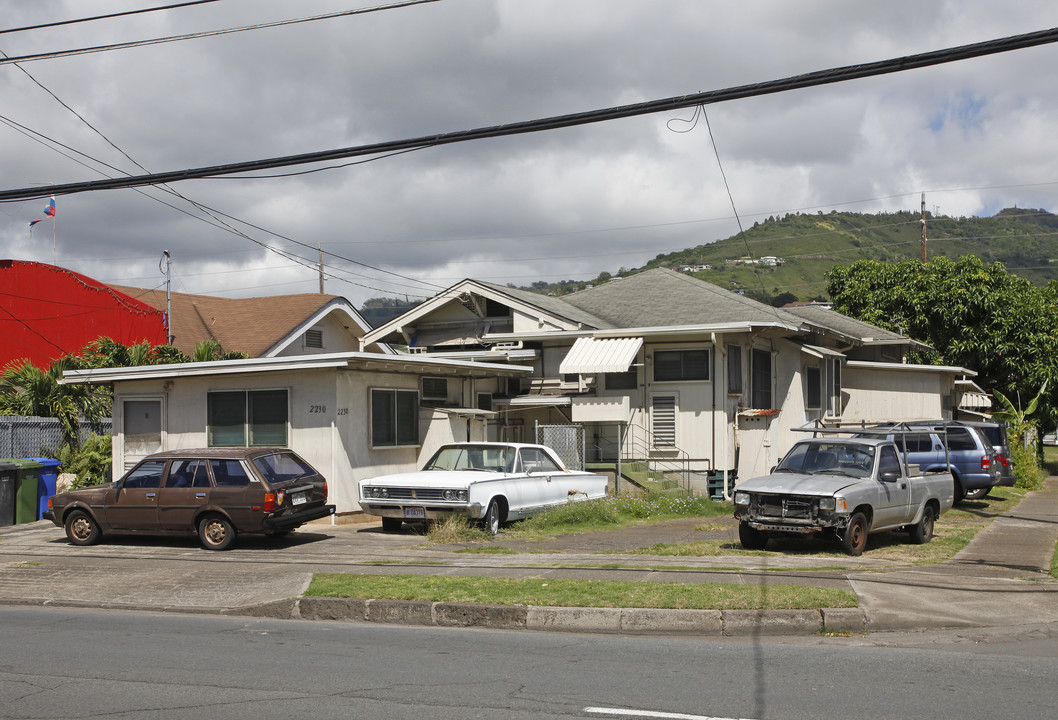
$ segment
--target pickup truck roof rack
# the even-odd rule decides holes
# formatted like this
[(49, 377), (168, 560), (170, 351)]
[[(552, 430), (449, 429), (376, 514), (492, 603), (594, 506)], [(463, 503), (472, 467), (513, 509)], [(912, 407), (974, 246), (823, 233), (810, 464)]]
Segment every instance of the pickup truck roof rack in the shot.
[(791, 429), (800, 432), (812, 432), (814, 437), (820, 435), (857, 434), (855, 435), (900, 436), (899, 440), (894, 440), (902, 452), (905, 469), (907, 471), (907, 452), (906, 436), (910, 434), (923, 433), (922, 427), (936, 428), (943, 427), (945, 438), (944, 444), (945, 464), (951, 469), (951, 464), (947, 436), (949, 427), (957, 427), (958, 423), (951, 421), (901, 421), (888, 424), (868, 426), (862, 422), (858, 425), (838, 426), (824, 426), (817, 420), (803, 426)]

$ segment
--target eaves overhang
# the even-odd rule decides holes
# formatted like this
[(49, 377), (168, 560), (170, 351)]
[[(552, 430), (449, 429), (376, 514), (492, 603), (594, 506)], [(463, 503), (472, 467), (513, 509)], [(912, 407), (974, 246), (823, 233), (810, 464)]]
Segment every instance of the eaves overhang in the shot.
[(804, 325), (775, 321), (773, 322), (751, 322), (719, 323), (694, 325), (643, 327), (584, 330), (497, 333), (483, 335), (482, 339), (487, 341), (506, 342), (521, 340), (536, 341), (555, 339), (574, 339), (584, 337), (601, 338), (616, 338), (641, 337), (645, 339), (686, 335), (746, 333), (772, 329), (792, 333), (805, 331)]
[(866, 361), (850, 361), (846, 362), (848, 368), (857, 368), (899, 371), (932, 372), (964, 375), (968, 377), (977, 377), (977, 372), (964, 367), (899, 363), (872, 362)]
[(107, 368), (65, 371), (59, 384), (105, 384), (120, 381), (149, 380), (281, 371), (286, 372), (327, 368), (392, 372), (432, 373), (471, 377), (518, 377), (532, 374), (533, 367), (517, 365), (500, 365), (468, 361), (409, 356), (399, 356), (357, 352), (223, 361), (142, 366), (123, 368)]

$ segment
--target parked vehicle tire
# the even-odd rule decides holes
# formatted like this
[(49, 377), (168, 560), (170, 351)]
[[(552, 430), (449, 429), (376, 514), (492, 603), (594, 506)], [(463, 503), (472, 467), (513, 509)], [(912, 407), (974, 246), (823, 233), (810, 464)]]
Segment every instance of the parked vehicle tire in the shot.
[(102, 535), (99, 525), (87, 512), (80, 510), (74, 510), (67, 517), (65, 523), (65, 532), (70, 543), (77, 546), (87, 546), (95, 544), (100, 540)]
[(751, 550), (764, 550), (767, 545), (769, 537), (766, 531), (759, 530), (752, 527), (747, 522), (740, 522), (739, 527), (739, 540), (744, 549)]
[(501, 522), (501, 511), (499, 503), (496, 499), (492, 499), (489, 504), (484, 518), (482, 522), (485, 531), (492, 535), (498, 535)]
[(988, 494), (991, 488), (979, 488), (965, 492), (965, 499), (970, 500), (977, 500), (985, 498)]
[(911, 527), (910, 532), (912, 542), (916, 544), (921, 544), (928, 543), (931, 539), (933, 535), (935, 522), (935, 516), (932, 506), (927, 506), (923, 511), (922, 519), (916, 524)]
[(204, 517), (199, 521), (198, 532), (200, 542), (205, 549), (214, 550), (225, 550), (232, 546), (235, 541), (237, 533), (230, 521), (220, 515), (213, 514)]
[(953, 502), (956, 503), (962, 502), (966, 497), (966, 492), (957, 476), (954, 481), (954, 498)]
[(381, 518), (382, 524), (382, 528), (384, 532), (398, 532), (402, 529), (403, 521), (399, 518), (383, 517)]
[(863, 513), (857, 512), (850, 519), (847, 527), (842, 538), (842, 546), (846, 553), (853, 556), (858, 556), (862, 554), (866, 546), (869, 529), (868, 523), (866, 517)]

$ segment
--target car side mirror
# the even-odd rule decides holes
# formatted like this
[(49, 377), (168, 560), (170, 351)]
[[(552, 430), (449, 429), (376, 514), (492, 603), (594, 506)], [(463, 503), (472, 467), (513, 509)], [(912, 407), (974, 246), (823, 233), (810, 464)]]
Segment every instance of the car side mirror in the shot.
[(895, 483), (900, 477), (899, 473), (891, 471), (888, 471), (880, 473), (879, 477), (882, 482)]
[(773, 474), (774, 473), (776, 468), (777, 468), (777, 465), (773, 465), (769, 470), (769, 474)]

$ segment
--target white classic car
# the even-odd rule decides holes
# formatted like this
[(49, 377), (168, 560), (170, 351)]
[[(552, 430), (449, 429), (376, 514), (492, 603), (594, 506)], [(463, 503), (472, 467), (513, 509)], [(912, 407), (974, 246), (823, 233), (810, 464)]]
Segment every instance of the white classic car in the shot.
[(399, 530), (403, 522), (420, 522), (458, 515), (481, 521), (487, 531), (496, 534), (502, 523), (526, 517), (532, 513), (565, 503), (606, 497), (607, 476), (567, 469), (552, 449), (539, 445), (475, 442), (443, 445), (426, 463), (422, 471), (390, 475), (361, 480), (359, 484), (360, 505), (365, 512), (381, 516), (383, 529), (390, 532)]

